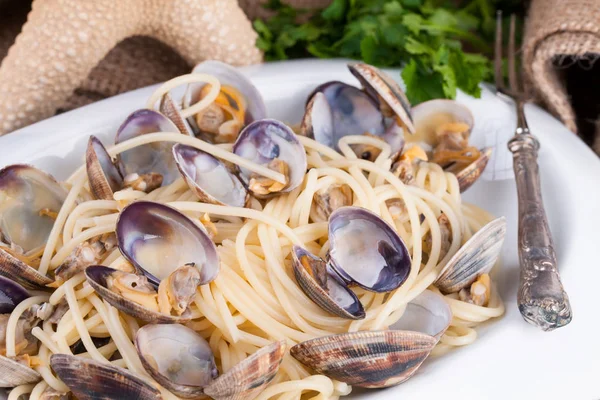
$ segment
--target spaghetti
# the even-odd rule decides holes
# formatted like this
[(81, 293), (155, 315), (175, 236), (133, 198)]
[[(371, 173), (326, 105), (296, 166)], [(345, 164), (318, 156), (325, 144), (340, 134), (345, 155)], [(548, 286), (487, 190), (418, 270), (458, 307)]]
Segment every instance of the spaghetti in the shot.
[[(130, 189), (115, 192), (114, 200), (92, 200), (83, 166), (67, 180), (71, 187), (45, 247), (39, 268), (40, 273), (51, 273), (82, 243), (99, 235), (114, 232), (119, 213), (126, 205), (139, 199), (168, 204), (199, 223), (208, 214), (214, 223), (221, 266), (219, 276), (211, 283), (199, 287), (191, 306), (192, 320), (188, 325), (208, 341), (222, 374), (257, 350), (277, 340), (285, 340), (288, 346), (317, 337), (338, 333), (385, 329), (399, 319), (410, 301), (426, 290), (440, 292), (432, 285), (444, 266), (470, 236), (493, 218), (487, 212), (462, 202), (456, 177), (435, 164), (423, 162), (417, 165), (414, 185), (406, 185), (390, 171), (390, 148), (385, 142), (364, 136), (347, 136), (339, 142), (341, 154), (307, 137), (299, 137), (307, 155), (309, 169), (301, 186), (294, 190), (262, 202), (255, 200), (246, 208), (200, 203), (181, 178), (148, 194)], [(354, 289), (367, 313), (365, 319), (353, 321), (331, 315), (311, 301), (295, 282), (291, 265), (291, 245), (299, 245), (324, 258), (329, 250), (327, 223), (315, 217), (315, 193), (332, 184), (346, 184), (352, 191), (353, 205), (370, 210), (396, 229), (408, 248), (412, 258), (412, 265), (406, 282), (394, 292), (383, 294)], [(38, 384), (20, 386), (12, 390), (8, 399), (15, 400), (28, 392), (31, 400), (39, 400), (46, 388), (61, 392), (70, 390), (53, 373), (49, 366), (50, 355), (57, 353), (73, 354), (70, 346), (81, 340), (86, 351), (79, 356), (124, 367), (159, 387), (143, 368), (132, 341), (141, 323), (102, 300), (87, 283), (82, 272), (62, 283), (50, 296), (35, 296), (22, 303), (13, 311), (7, 327), (6, 354), (16, 356), (15, 332), (17, 320), (30, 305), (48, 300), (53, 306), (67, 301), (68, 310), (56, 325), (47, 321), (31, 332), (41, 342), (34, 369), (43, 377)], [(322, 375), (315, 375), (287, 353), (273, 383), (258, 395), (257, 399), (297, 399), (306, 394), (315, 399), (336, 399), (350, 393), (352, 387)], [(471, 344), (477, 338), (476, 325), (503, 314), (504, 306), (493, 284), (487, 307), (461, 301), (456, 294), (444, 296), (453, 313), (452, 322), (432, 353), (440, 355), (455, 347)], [(280, 174), (234, 155), (227, 145), (215, 146), (195, 138), (171, 132), (157, 132), (140, 136), (114, 146), (109, 152), (113, 155), (149, 143), (166, 141), (185, 144), (210, 153), (217, 157), (279, 181)], [(163, 85), (148, 101), (151, 106), (164, 94), (180, 83), (200, 80), (214, 85), (209, 96), (216, 97), (218, 82), (213, 77), (189, 75)], [(358, 159), (350, 145), (377, 146), (382, 151), (374, 162)], [(117, 269), (127, 269), (127, 262), (117, 248), (106, 253), (102, 264)], [(452, 235), (447, 252), (442, 251), (442, 229), (438, 220), (442, 213), (447, 217)], [(400, 200), (404, 208), (400, 214), (390, 208), (392, 200)], [(431, 243), (426, 259), (423, 250), (423, 241), (429, 235)], [(163, 399), (177, 399), (175, 395), (161, 387)], [(110, 338), (108, 344), (97, 346), (93, 338)], [(195, 113), (209, 103), (193, 105)], [(121, 358), (112, 361), (111, 356), (118, 351)]]

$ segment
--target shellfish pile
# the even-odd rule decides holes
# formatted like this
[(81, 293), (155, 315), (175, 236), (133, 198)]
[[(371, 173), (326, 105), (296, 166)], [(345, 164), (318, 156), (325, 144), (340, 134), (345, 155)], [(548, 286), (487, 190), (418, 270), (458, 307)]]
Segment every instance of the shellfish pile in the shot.
[[(331, 384), (331, 397), (349, 393), (349, 387), (381, 388), (399, 384), (410, 378), (448, 334), (449, 326), (470, 327), (469, 322), (453, 316), (453, 301), (486, 308), (495, 294), (489, 272), (498, 260), (506, 229), (504, 217), (492, 220), (474, 232), (439, 209), (411, 205), (398, 193), (380, 202), (382, 209), (365, 207), (354, 185), (376, 182), (361, 166), (388, 167), (378, 175), (389, 174), (406, 193), (428, 192), (418, 182), (419, 170), (434, 162), (439, 173), (465, 191), (480, 177), (490, 157), (490, 149), (475, 149), (468, 142), (474, 119), (467, 108), (453, 101), (430, 101), (411, 108), (399, 85), (376, 68), (365, 64), (348, 65), (362, 88), (335, 81), (319, 85), (309, 96), (298, 135), (283, 122), (266, 118), (266, 108), (258, 91), (240, 72), (222, 63), (207, 60), (192, 71), (213, 76), (221, 83), (217, 90), (207, 82), (190, 82), (182, 99), (176, 101), (169, 93), (162, 94), (158, 108), (135, 110), (116, 131), (115, 148), (107, 149), (97, 137), (90, 137), (85, 156), (85, 168), (78, 181), (62, 182), (30, 165), (12, 165), (0, 170), (0, 328), (0, 387), (22, 387), (44, 399), (166, 398), (251, 400), (282, 383), (282, 369), (289, 376), (326, 376)], [(314, 329), (304, 329), (287, 305), (272, 306), (282, 298), (282, 288), (258, 295), (265, 309), (244, 313), (239, 306), (227, 302), (224, 294), (230, 278), (244, 275), (254, 289), (275, 274), (292, 284), (298, 303), (324, 321)], [(337, 169), (353, 179), (336, 179), (332, 174), (308, 192), (310, 176), (330, 170), (319, 154), (320, 145), (349, 165)], [(305, 214), (310, 230), (288, 223), (290, 215), (278, 220), (275, 209), (285, 215), (304, 194), (309, 206)], [(303, 335), (270, 334), (254, 324), (253, 316), (262, 313)], [(278, 255), (265, 254), (263, 245), (273, 225), (287, 234), (268, 239)], [(218, 309), (230, 314), (237, 338), (212, 313)], [(380, 323), (375, 313), (399, 298), (403, 299)], [(243, 342), (246, 346), (226, 359), (227, 343)], [(191, 114), (185, 110), (206, 99), (212, 99), (204, 109)], [(417, 238), (401, 226), (415, 224), (424, 227)], [(428, 277), (420, 290), (414, 289), (416, 277), (423, 270)], [(273, 266), (255, 272), (253, 265), (279, 259)], [(210, 308), (202, 301), (216, 289)], [(309, 386), (293, 395), (317, 391)], [(417, 209), (423, 212), (416, 218), (409, 216)], [(241, 234), (252, 236), (236, 243)], [(235, 250), (235, 267), (229, 258)]]

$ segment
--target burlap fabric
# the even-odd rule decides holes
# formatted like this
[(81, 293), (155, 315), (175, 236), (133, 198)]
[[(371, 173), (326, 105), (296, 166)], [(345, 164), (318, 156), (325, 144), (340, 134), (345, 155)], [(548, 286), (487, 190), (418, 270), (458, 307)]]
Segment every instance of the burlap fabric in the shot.
[[(594, 60), (600, 56), (600, 0), (533, 0), (529, 13), (526, 26), (526, 33), (523, 48), (523, 62), (528, 79), (533, 85), (538, 96), (542, 99), (549, 109), (557, 115), (572, 131), (576, 132), (577, 128), (574, 110), (571, 106), (560, 69), (556, 65), (556, 61), (565, 56), (584, 57)], [(600, 153), (600, 141), (597, 133), (597, 146)]]

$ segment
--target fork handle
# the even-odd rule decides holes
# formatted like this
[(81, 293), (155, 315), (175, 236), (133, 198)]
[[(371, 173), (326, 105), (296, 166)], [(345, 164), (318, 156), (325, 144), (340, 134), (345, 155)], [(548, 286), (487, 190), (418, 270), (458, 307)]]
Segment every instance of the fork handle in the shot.
[(508, 142), (508, 148), (513, 154), (513, 164), (517, 183), (519, 216), (518, 239), (518, 246), (521, 271), (517, 300), (520, 311), (526, 321), (546, 331), (552, 330), (568, 324), (573, 319), (569, 300), (560, 279), (553, 242), (542, 200), (539, 172), (537, 161), (539, 143), (526, 127), (517, 129), (517, 134)]

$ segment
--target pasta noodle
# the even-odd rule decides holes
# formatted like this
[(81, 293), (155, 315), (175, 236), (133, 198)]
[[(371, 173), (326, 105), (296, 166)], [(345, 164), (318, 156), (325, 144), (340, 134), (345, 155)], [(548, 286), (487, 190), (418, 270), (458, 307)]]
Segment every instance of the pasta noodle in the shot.
[[(113, 200), (80, 200), (89, 198), (87, 177), (82, 167), (69, 180), (71, 187), (45, 247), (39, 268), (40, 273), (56, 270), (80, 243), (114, 230), (120, 210), (132, 201), (147, 200), (166, 204), (182, 212), (198, 223), (205, 214), (216, 220), (216, 238), (221, 265), (219, 274), (213, 282), (198, 288), (191, 307), (193, 318), (188, 325), (208, 340), (222, 374), (254, 352), (276, 340), (285, 340), (288, 346), (317, 337), (346, 332), (385, 329), (400, 318), (409, 302), (426, 290), (441, 293), (433, 284), (441, 269), (466, 240), (491, 219), (491, 215), (475, 206), (463, 203), (455, 175), (432, 163), (419, 163), (415, 176), (415, 185), (407, 186), (390, 171), (390, 147), (383, 142), (366, 136), (347, 136), (339, 142), (341, 154), (307, 137), (298, 137), (306, 150), (309, 170), (300, 188), (259, 203), (256, 199), (248, 209), (201, 203), (181, 178), (148, 194), (129, 189), (116, 192)], [(385, 294), (354, 289), (366, 310), (365, 319), (352, 321), (335, 316), (325, 311), (307, 297), (297, 284), (292, 272), (290, 251), (293, 245), (299, 245), (324, 258), (329, 248), (327, 223), (315, 220), (314, 195), (334, 183), (348, 185), (352, 191), (353, 205), (365, 208), (378, 215), (397, 231), (408, 247), (412, 262), (408, 280), (395, 291)], [(39, 364), (35, 368), (44, 378), (39, 384), (18, 386), (11, 393), (9, 399), (16, 399), (22, 394), (30, 393), (30, 400), (39, 400), (47, 387), (61, 392), (68, 389), (49, 369), (49, 357), (56, 353), (71, 353), (69, 346), (80, 340), (87, 351), (80, 356), (125, 367), (160, 387), (144, 370), (132, 341), (140, 323), (120, 312), (99, 297), (80, 273), (61, 284), (52, 294), (31, 297), (19, 305), (11, 315), (6, 333), (6, 355), (15, 356), (16, 324), (22, 313), (33, 304), (68, 302), (69, 310), (56, 325), (46, 322), (31, 332), (41, 343), (38, 354)], [(336, 399), (352, 392), (350, 386), (321, 375), (315, 375), (287, 353), (275, 379), (256, 399), (298, 399), (307, 394), (314, 399)], [(493, 284), (490, 300), (486, 307), (463, 302), (454, 294), (444, 296), (453, 313), (452, 322), (433, 352), (436, 357), (455, 347), (468, 345), (477, 339), (476, 325), (504, 314), (504, 306)], [(109, 149), (111, 156), (153, 142), (183, 143), (278, 181), (282, 180), (281, 174), (232, 154), (228, 146), (215, 146), (195, 138), (171, 132), (155, 132), (130, 139)], [(164, 85), (147, 101), (150, 108), (175, 85), (199, 81), (208, 82), (213, 86), (206, 100), (183, 112), (190, 116), (215, 100), (220, 84), (213, 76), (195, 74), (181, 77)], [(377, 146), (382, 152), (374, 162), (358, 159), (350, 146), (357, 144)], [(442, 256), (442, 233), (438, 219), (442, 213), (448, 218), (452, 236), (448, 251)], [(122, 269), (127, 263), (118, 250), (106, 252), (102, 264)], [(405, 210), (401, 215), (393, 215), (387, 202), (394, 199), (402, 200)], [(426, 235), (431, 235), (431, 250), (424, 261), (422, 243)], [(110, 337), (109, 344), (97, 346), (93, 337)], [(178, 398), (161, 387), (163, 398)], [(110, 359), (117, 351), (122, 359)]]

